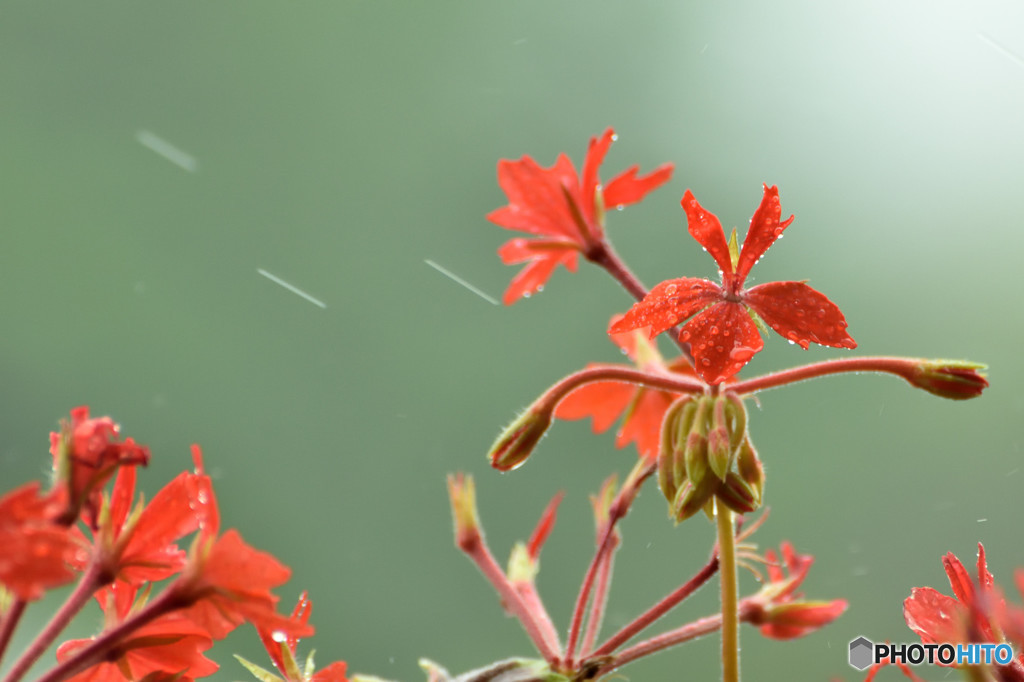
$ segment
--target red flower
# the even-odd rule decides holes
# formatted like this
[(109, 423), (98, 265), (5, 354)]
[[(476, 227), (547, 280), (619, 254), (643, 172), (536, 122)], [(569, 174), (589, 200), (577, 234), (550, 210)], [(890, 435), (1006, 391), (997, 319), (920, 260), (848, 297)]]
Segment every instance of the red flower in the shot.
[(542, 168), (528, 155), (517, 161), (501, 160), (498, 166), (498, 180), (510, 203), (490, 213), (487, 219), (504, 228), (526, 232), (541, 238), (514, 238), (498, 249), (502, 261), (507, 264), (528, 262), (527, 266), (514, 277), (503, 298), (506, 305), (540, 290), (560, 263), (573, 272), (577, 266), (577, 255), (597, 245), (603, 239), (604, 206), (620, 207), (639, 202), (648, 193), (670, 179), (673, 165), (665, 164), (646, 176), (637, 177), (638, 166), (633, 166), (602, 187), (597, 171), (616, 134), (610, 127), (601, 137), (591, 139), (580, 178), (569, 158), (562, 153), (551, 168)]
[[(959, 559), (950, 552), (943, 557), (943, 565), (955, 597), (947, 596), (929, 587), (913, 588), (911, 596), (904, 601), (904, 615), (908, 626), (921, 637), (923, 643), (966, 643), (973, 642), (1004, 643), (1004, 635), (1013, 638), (1018, 646), (1024, 643), (1024, 630), (1019, 629), (1024, 622), (1024, 612), (1008, 608), (988, 569), (983, 546), (979, 543), (977, 566), (977, 583), (973, 580)], [(1024, 652), (1008, 665), (1015, 666), (1024, 665)], [(1019, 581), (1022, 593), (1024, 593), (1024, 581)]]
[[(104, 661), (68, 678), (76, 682), (122, 682), (126, 680), (137, 680), (154, 673), (167, 673), (182, 681), (212, 675), (219, 667), (201, 653), (212, 647), (213, 640), (202, 628), (177, 613), (171, 613), (133, 630), (122, 639), (112, 644), (105, 654)], [(103, 590), (101, 604), (106, 617), (108, 631), (128, 619), (136, 609), (133, 603), (135, 592), (134, 587), (118, 590)], [(63, 663), (94, 643), (96, 638), (64, 642), (57, 650), (57, 660)]]
[(847, 604), (846, 600), (834, 600), (829, 602), (813, 601), (804, 601), (801, 595), (795, 593), (806, 577), (813, 562), (813, 556), (797, 554), (789, 542), (782, 542), (781, 550), (788, 578), (779, 564), (775, 551), (769, 550), (765, 553), (770, 582), (749, 601), (752, 610), (748, 620), (759, 627), (764, 636), (776, 639), (790, 639), (803, 636), (835, 620), (846, 610)]
[[(561, 419), (579, 419), (591, 417), (594, 433), (604, 432), (622, 415), (622, 425), (617, 434), (616, 446), (622, 448), (634, 441), (641, 456), (654, 460), (658, 457), (661, 423), (665, 413), (678, 394), (619, 382), (608, 381), (589, 383), (573, 391), (557, 405), (554, 415)], [(665, 373), (674, 372), (693, 376), (693, 370), (682, 356), (667, 366), (654, 344), (639, 330), (611, 335), (612, 341), (632, 359), (637, 367), (646, 371)], [(613, 326), (617, 318), (612, 319)]]
[(143, 508), (140, 502), (133, 510), (136, 474), (135, 467), (121, 467), (113, 485), (106, 523), (97, 531), (97, 543), (102, 547), (108, 561), (117, 578), (135, 586), (164, 579), (181, 570), (185, 564), (185, 552), (174, 543), (180, 538), (198, 529), (207, 519), (212, 498), (210, 477), (200, 473), (183, 472), (165, 486)]
[(46, 590), (69, 582), (76, 576), (73, 567), (86, 563), (88, 556), (87, 549), (67, 526), (55, 521), (66, 507), (64, 489), (58, 488), (52, 493), (43, 497), (39, 496), (39, 483), (33, 482), (12, 491), (0, 498), (0, 569), (0, 583), (22, 600), (34, 600), (40, 598)]
[[(295, 656), (299, 637), (283, 634), (259, 628), (259, 635), (274, 665), (284, 676), (284, 682), (349, 682), (345, 676), (347, 664), (342, 661), (335, 662), (319, 671), (313, 672), (312, 653), (301, 669)], [(312, 611), (312, 602), (308, 599), (307, 594), (303, 591), (292, 613), (292, 620), (307, 624)], [(240, 658), (241, 662), (260, 680), (280, 679), (256, 665)]]
[(763, 198), (751, 221), (742, 249), (736, 252), (735, 240), (729, 245), (717, 218), (699, 205), (689, 190), (684, 194), (682, 205), (687, 215), (689, 232), (714, 258), (722, 273), (722, 285), (703, 279), (685, 277), (659, 283), (617, 323), (611, 326), (610, 332), (623, 332), (649, 325), (651, 337), (695, 315), (680, 331), (680, 341), (689, 342), (695, 360), (697, 373), (709, 384), (717, 384), (734, 375), (763, 347), (763, 342), (749, 313), (756, 313), (768, 326), (805, 349), (813, 342), (833, 347), (854, 348), (856, 344), (846, 331), (847, 324), (841, 310), (825, 296), (802, 282), (774, 282), (743, 289), (749, 271), (792, 221), (793, 216), (780, 223), (781, 211), (777, 188), (765, 185)]
[(89, 418), (89, 409), (86, 405), (71, 409), (71, 423), (64, 422), (60, 433), (50, 433), (51, 451), (59, 480), (69, 489), (71, 510), (76, 512), (83, 507), (93, 513), (97, 507), (99, 491), (120, 465), (148, 464), (150, 451), (130, 438), (118, 443), (119, 428), (110, 417)]

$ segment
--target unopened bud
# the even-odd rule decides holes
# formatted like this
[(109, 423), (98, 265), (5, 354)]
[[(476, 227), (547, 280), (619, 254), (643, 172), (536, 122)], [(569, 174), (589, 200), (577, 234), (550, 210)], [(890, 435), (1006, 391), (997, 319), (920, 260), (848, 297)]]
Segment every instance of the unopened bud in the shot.
[(741, 514), (751, 513), (760, 507), (761, 501), (761, 495), (760, 491), (745, 481), (736, 472), (729, 472), (724, 482), (719, 485), (716, 495), (719, 501), (730, 509)]
[(693, 481), (688, 479), (680, 486), (672, 507), (672, 515), (677, 523), (687, 519), (702, 509), (711, 499), (719, 482), (715, 477), (705, 476), (703, 480), (699, 485), (695, 485)]
[(449, 475), (447, 479), (454, 523), (456, 545), (467, 552), (481, 537), (481, 533), (475, 499), (475, 487), (473, 477), (459, 473), (453, 475)]
[(687, 395), (678, 399), (670, 405), (662, 420), (658, 462), (658, 474), (659, 486), (667, 500), (671, 503), (674, 499), (679, 486), (685, 478), (685, 464), (683, 458), (686, 436), (696, 408), (692, 396)]
[(696, 413), (686, 439), (684, 459), (687, 478), (691, 480), (694, 484), (699, 486), (706, 476), (708, 468), (708, 454), (707, 421), (711, 398), (704, 397), (697, 400)]
[(720, 480), (724, 480), (732, 465), (733, 451), (731, 444), (728, 419), (726, 413), (727, 402), (723, 396), (714, 397), (712, 412), (712, 427), (708, 434), (707, 441), (707, 457), (709, 466)]
[(967, 361), (945, 360), (921, 360), (905, 378), (914, 386), (948, 399), (963, 400), (979, 396), (989, 385), (984, 375), (977, 370), (987, 369), (985, 365)]
[(747, 437), (741, 445), (737, 454), (736, 468), (738, 474), (744, 481), (755, 489), (759, 498), (763, 495), (763, 489), (765, 477), (763, 466), (756, 451)]
[(552, 409), (545, 407), (539, 408), (535, 405), (522, 412), (499, 436), (489, 450), (488, 456), (493, 467), (502, 471), (510, 471), (522, 465), (549, 428), (552, 422)]

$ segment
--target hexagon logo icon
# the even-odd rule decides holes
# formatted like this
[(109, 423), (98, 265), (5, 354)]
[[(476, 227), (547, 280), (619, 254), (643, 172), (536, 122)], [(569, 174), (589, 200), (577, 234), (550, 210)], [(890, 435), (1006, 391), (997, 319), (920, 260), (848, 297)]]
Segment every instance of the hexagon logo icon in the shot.
[(873, 663), (873, 652), (874, 646), (872, 642), (864, 637), (860, 636), (849, 643), (849, 664), (858, 670), (863, 671)]

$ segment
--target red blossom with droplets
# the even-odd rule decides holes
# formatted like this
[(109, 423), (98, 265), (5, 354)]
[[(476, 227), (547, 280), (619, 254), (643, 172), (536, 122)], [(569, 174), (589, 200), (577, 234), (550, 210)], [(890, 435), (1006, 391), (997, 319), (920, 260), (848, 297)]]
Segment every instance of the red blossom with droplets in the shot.
[(708, 384), (717, 384), (736, 374), (763, 346), (763, 341), (749, 312), (756, 313), (768, 326), (805, 349), (813, 342), (831, 347), (854, 348), (856, 344), (846, 331), (847, 323), (840, 309), (824, 295), (801, 281), (772, 282), (745, 289), (743, 285), (752, 267), (792, 222), (792, 216), (782, 221), (777, 187), (765, 185), (762, 202), (754, 214), (741, 250), (731, 249), (717, 217), (700, 206), (690, 191), (686, 191), (681, 203), (687, 215), (689, 232), (714, 258), (722, 274), (722, 285), (703, 279), (686, 277), (666, 281), (657, 285), (618, 322), (609, 328), (613, 334), (648, 326), (652, 337), (692, 317), (681, 329), (680, 340), (690, 344), (697, 372)]
[[(285, 677), (277, 678), (261, 668), (241, 658), (243, 664), (261, 680), (281, 679), (285, 682), (348, 682), (346, 676), (347, 664), (343, 661), (337, 661), (318, 671), (313, 672), (311, 656), (305, 666), (300, 666), (296, 657), (298, 637), (260, 627), (258, 632), (263, 644), (275, 667)], [(292, 620), (307, 625), (314, 606), (305, 591), (300, 596), (291, 616)]]
[(497, 252), (505, 264), (527, 263), (526, 267), (515, 276), (502, 299), (506, 305), (540, 290), (559, 264), (575, 273), (579, 254), (598, 245), (604, 236), (604, 206), (620, 207), (641, 201), (646, 194), (669, 180), (673, 169), (672, 164), (664, 164), (649, 174), (637, 177), (638, 166), (632, 166), (602, 187), (597, 171), (615, 137), (613, 129), (608, 128), (601, 137), (591, 139), (584, 163), (582, 176), (578, 176), (575, 168), (566, 154), (560, 154), (552, 168), (543, 168), (527, 155), (518, 160), (501, 160), (498, 165), (498, 180), (510, 203), (490, 213), (487, 219), (503, 228), (531, 233), (536, 238), (515, 238), (505, 243)]
[[(568, 394), (557, 406), (554, 414), (556, 418), (569, 420), (591, 417), (594, 433), (602, 433), (622, 416), (622, 423), (616, 438), (616, 446), (622, 448), (634, 441), (641, 456), (651, 460), (657, 459), (659, 447), (661, 423), (666, 411), (679, 394), (615, 381), (600, 381), (586, 384)], [(683, 356), (667, 364), (641, 329), (612, 335), (611, 340), (642, 370), (660, 373), (670, 372), (693, 376), (693, 369)], [(613, 325), (621, 316), (612, 318)]]
[[(904, 615), (908, 627), (920, 636), (923, 643), (1003, 643), (1008, 636), (1018, 648), (1024, 643), (1024, 611), (1008, 606), (988, 569), (984, 548), (979, 542), (976, 582), (952, 551), (943, 557), (943, 566), (953, 591), (953, 598), (929, 587), (914, 588), (910, 596), (904, 602)], [(1020, 653), (1009, 665), (1018, 675), (1017, 679), (1024, 677), (1024, 653)], [(1018, 575), (1021, 590), (1024, 594), (1024, 579)]]
[[(107, 649), (103, 661), (69, 678), (73, 682), (119, 682), (142, 679), (149, 675), (167, 674), (178, 680), (188, 680), (208, 676), (217, 671), (219, 666), (202, 654), (213, 645), (213, 640), (204, 629), (178, 612), (171, 612), (131, 631)], [(117, 589), (105, 589), (96, 594), (103, 610), (108, 629), (112, 629), (127, 619), (142, 606), (135, 603), (135, 588), (120, 583)], [(57, 661), (64, 663), (94, 643), (97, 638), (65, 641), (57, 650)]]
[(83, 564), (88, 558), (87, 547), (70, 527), (55, 521), (64, 510), (66, 497), (65, 488), (58, 488), (48, 495), (40, 496), (38, 482), (33, 482), (20, 487), (0, 498), (0, 584), (23, 600), (33, 600), (41, 598), (46, 590), (69, 582), (78, 574), (71, 568)]

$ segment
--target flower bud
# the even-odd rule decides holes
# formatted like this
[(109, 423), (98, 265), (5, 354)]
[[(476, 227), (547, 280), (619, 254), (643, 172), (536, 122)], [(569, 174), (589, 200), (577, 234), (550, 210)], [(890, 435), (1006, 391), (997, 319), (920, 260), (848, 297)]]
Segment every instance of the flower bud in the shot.
[(475, 499), (475, 487), (473, 477), (459, 473), (447, 477), (448, 489), (453, 515), (456, 545), (466, 552), (477, 543), (482, 536)]
[(547, 406), (539, 408), (534, 404), (521, 414), (500, 434), (491, 447), (488, 454), (492, 466), (502, 471), (509, 471), (519, 467), (523, 464), (552, 423), (552, 409)]
[(769, 604), (762, 610), (751, 610), (749, 620), (752, 624), (760, 626), (763, 635), (775, 639), (794, 639), (810, 633), (837, 619), (847, 609), (847, 601), (841, 599), (832, 601), (791, 601), (778, 604)]
[(751, 513), (760, 507), (761, 501), (760, 490), (745, 481), (736, 472), (728, 472), (726, 480), (719, 485), (716, 494), (718, 500), (730, 509), (741, 514)]
[(702, 397), (697, 400), (696, 412), (686, 440), (684, 459), (687, 478), (699, 486), (703, 481), (708, 471), (708, 453), (707, 422), (710, 405), (712, 398)]
[(718, 396), (713, 399), (712, 414), (712, 427), (708, 434), (707, 443), (707, 457), (709, 466), (718, 478), (724, 481), (728, 472), (731, 468), (734, 454), (734, 449), (731, 444), (729, 422), (726, 412), (727, 400), (722, 396)]
[(658, 474), (659, 486), (667, 500), (671, 503), (674, 499), (679, 486), (685, 478), (685, 466), (683, 458), (686, 437), (696, 409), (693, 396), (685, 395), (673, 402), (663, 416), (658, 461)]
[(984, 375), (978, 372), (979, 369), (986, 369), (985, 365), (967, 361), (945, 360), (921, 360), (905, 378), (914, 386), (948, 399), (963, 400), (978, 397), (989, 384)]
[(702, 509), (711, 499), (719, 483), (718, 478), (711, 476), (705, 476), (703, 480), (699, 485), (695, 485), (693, 481), (688, 479), (680, 486), (672, 506), (672, 516), (678, 523), (692, 516)]
[(763, 466), (749, 438), (746, 438), (738, 449), (736, 461), (736, 473), (750, 488), (754, 492), (759, 505), (762, 498), (765, 479)]

